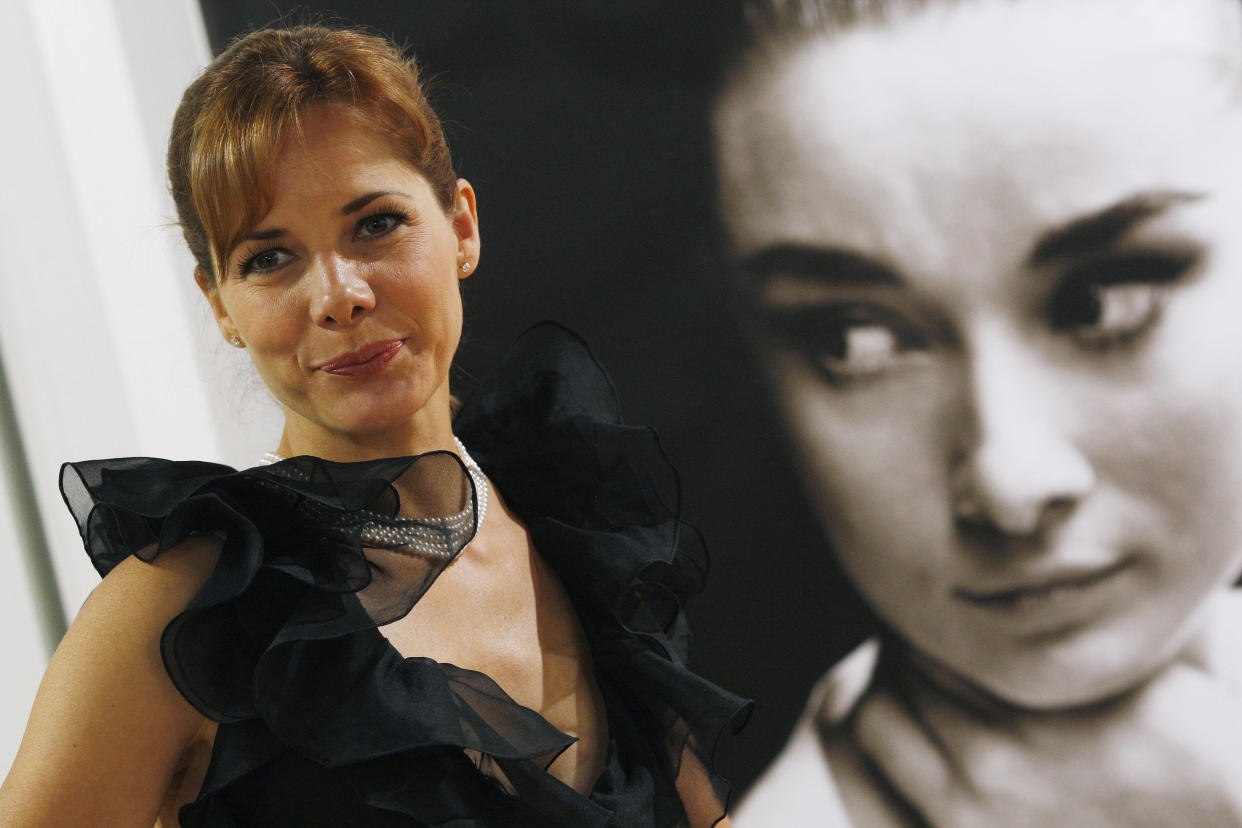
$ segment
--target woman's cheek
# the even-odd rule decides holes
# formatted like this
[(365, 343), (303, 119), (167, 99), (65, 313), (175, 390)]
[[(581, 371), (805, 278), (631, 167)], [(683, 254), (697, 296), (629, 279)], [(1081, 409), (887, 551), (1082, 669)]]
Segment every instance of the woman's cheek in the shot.
[(1111, 409), (1110, 420), (1125, 423), (1123, 427), (1099, 430), (1099, 439), (1108, 441), (1109, 451), (1101, 464), (1113, 464), (1114, 481), (1131, 481), (1141, 491), (1158, 493), (1170, 513), (1183, 515), (1192, 521), (1204, 507), (1216, 504), (1229, 511), (1242, 513), (1236, 504), (1242, 503), (1242, 358), (1237, 321), (1242, 303), (1241, 280), (1214, 268), (1184, 290), (1171, 293), (1161, 327), (1145, 357), (1146, 367), (1142, 380), (1118, 395), (1111, 406), (1101, 399), (1101, 408)]
[(856, 394), (830, 387), (797, 356), (788, 353), (771, 355), (769, 363), (773, 384), (794, 440), (799, 466), (815, 509), (838, 556), (858, 555), (868, 559), (901, 558), (906, 550), (943, 548), (947, 509), (944, 487), (943, 438), (925, 404), (907, 399), (900, 384)]

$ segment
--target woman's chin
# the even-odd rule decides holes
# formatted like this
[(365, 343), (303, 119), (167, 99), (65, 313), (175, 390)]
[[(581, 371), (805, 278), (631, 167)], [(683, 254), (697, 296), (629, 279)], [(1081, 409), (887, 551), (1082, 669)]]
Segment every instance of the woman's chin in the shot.
[(1172, 629), (1168, 623), (1153, 623), (1130, 629), (1094, 630), (1076, 641), (1062, 641), (1059, 647), (1017, 655), (1013, 653), (1007, 663), (994, 661), (990, 668), (964, 672), (969, 680), (1009, 705), (1035, 710), (1062, 710), (1105, 702), (1135, 690), (1177, 661), (1194, 664), (1205, 671), (1226, 674), (1230, 672), (1213, 651), (1212, 642), (1227, 634), (1231, 642), (1242, 618), (1242, 601), (1204, 600), (1196, 610), (1183, 618), (1180, 628)]
[(1002, 647), (993, 648), (989, 659), (954, 657), (953, 653), (942, 653), (939, 658), (907, 648), (905, 658), (913, 669), (931, 683), (966, 703), (984, 708), (999, 705), (1033, 711), (1053, 711), (1084, 707), (1118, 697), (1140, 686), (1166, 665), (1172, 657), (1152, 648), (1123, 652), (1121, 647), (1082, 646), (1093, 642), (1080, 641), (1078, 647), (1060, 651), (1046, 650), (1004, 653)]
[(426, 430), (427, 424), (440, 420), (451, 421), (451, 412), (447, 397), (420, 389), (418, 393), (370, 394), (341, 399), (323, 413), (322, 422), (332, 431), (345, 436), (362, 438), (370, 442), (390, 434), (397, 438), (414, 430)]
[(1055, 711), (1085, 707), (1118, 697), (1139, 685), (1147, 676), (1140, 674), (1132, 676), (1110, 676), (1088, 677), (1078, 676), (1060, 681), (1032, 682), (1023, 684), (1013, 683), (999, 683), (994, 686), (986, 686), (988, 691), (998, 699), (1011, 706), (1034, 711)]
[(1139, 655), (1124, 665), (1102, 658), (1076, 662), (1046, 662), (1025, 667), (1020, 665), (1003, 672), (990, 672), (966, 677), (969, 681), (996, 699), (1011, 706), (1034, 711), (1055, 711), (1084, 707), (1117, 698), (1137, 688), (1166, 666), (1168, 659), (1152, 659), (1148, 653), (1146, 658)]

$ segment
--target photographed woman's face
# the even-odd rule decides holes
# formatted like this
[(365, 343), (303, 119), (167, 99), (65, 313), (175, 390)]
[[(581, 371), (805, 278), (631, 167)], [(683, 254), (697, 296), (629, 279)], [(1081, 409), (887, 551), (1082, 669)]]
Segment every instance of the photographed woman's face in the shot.
[(1242, 555), (1242, 212), (1242, 110), (1234, 52), (1242, 53), (1235, 4), (1210, 0), (1173, 3), (1124, 0), (970, 3), (796, 47), (768, 69), (756, 69), (730, 86), (717, 111), (722, 211), (739, 259), (743, 288), (765, 360), (833, 548), (859, 589), (897, 632), (941, 666), (1013, 703), (1040, 707), (1082, 703), (1127, 688), (1188, 646), (1210, 603), (1236, 577)]
[(426, 179), (394, 151), (390, 144), (336, 106), (317, 105), (303, 115), (304, 140), (285, 139), (274, 169), (274, 200), (268, 212), (229, 255), (217, 289), (209, 297), (227, 337), (234, 330), (244, 342), (262, 378), (286, 411), (287, 428), (320, 440), (325, 433), (363, 437), (405, 427), (435, 399), (448, 416), (448, 371), (461, 334), (462, 308), (458, 286), (459, 262), (477, 252), (477, 225), (470, 186), (460, 181), (453, 211), (446, 214)]

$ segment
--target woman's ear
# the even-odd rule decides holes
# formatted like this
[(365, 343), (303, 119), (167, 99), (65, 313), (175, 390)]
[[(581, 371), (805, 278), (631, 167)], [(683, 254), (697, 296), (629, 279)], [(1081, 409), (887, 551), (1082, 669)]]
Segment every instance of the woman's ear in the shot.
[(457, 179), (453, 206), (450, 215), (451, 224), (458, 239), (458, 252), (457, 261), (459, 278), (465, 278), (477, 269), (481, 247), (479, 226), (475, 194), (469, 182), (464, 179)]
[(216, 292), (217, 287), (215, 278), (200, 266), (196, 266), (194, 270), (194, 276), (196, 283), (205, 296), (209, 297)]
[(194, 273), (196, 282), (211, 308), (219, 329), (225, 340), (236, 346), (241, 341), (236, 328), (223, 305), (215, 278), (200, 267), (196, 267)]

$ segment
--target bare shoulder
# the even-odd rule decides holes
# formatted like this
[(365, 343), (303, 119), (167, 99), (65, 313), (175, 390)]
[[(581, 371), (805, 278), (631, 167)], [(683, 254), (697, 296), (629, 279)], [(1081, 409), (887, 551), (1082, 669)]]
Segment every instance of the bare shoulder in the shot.
[(106, 577), (92, 594), (92, 598), (102, 591), (118, 588), (123, 584), (161, 583), (167, 586), (177, 588), (178, 595), (188, 591), (187, 599), (200, 587), (215, 567), (224, 540), (219, 536), (211, 533), (198, 533), (190, 536), (161, 553), (149, 562), (131, 556), (123, 561)]
[[(212, 534), (196, 534), (164, 551), (149, 563), (134, 556), (122, 560), (92, 592), (77, 615), (53, 657), (45, 682), (63, 672), (74, 675), (79, 667), (91, 670), (101, 655), (125, 656), (131, 659), (158, 654), (158, 639), (165, 626), (183, 610), (210, 575), (218, 559), (223, 540)], [(85, 655), (92, 664), (79, 665), (76, 659)], [(153, 654), (148, 648), (152, 641), (157, 645)]]
[(223, 541), (214, 534), (195, 534), (166, 550), (149, 562), (132, 556), (122, 561), (104, 578), (87, 599), (53, 657), (52, 667), (73, 666), (62, 664), (66, 659), (88, 654), (93, 662), (100, 655), (111, 653), (135, 658), (152, 655), (148, 646), (153, 642), (157, 645), (154, 655), (158, 656), (158, 640), (165, 626), (185, 608), (210, 575), (216, 564)]
[(0, 792), (0, 822), (6, 825), (51, 825), (70, 824), (151, 825), (185, 753), (203, 731), (207, 720), (183, 699), (166, 673), (160, 651), (160, 637), (166, 624), (183, 609), (211, 573), (223, 542), (214, 535), (195, 535), (162, 553), (150, 564), (131, 557), (117, 565), (88, 598), (52, 658), (39, 689), (16, 760)]

